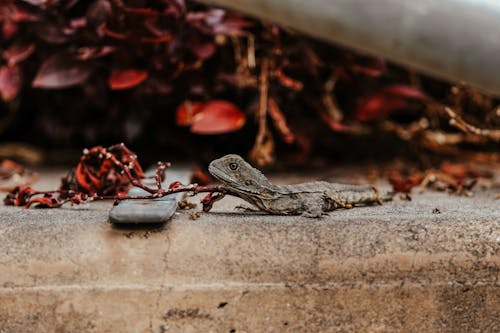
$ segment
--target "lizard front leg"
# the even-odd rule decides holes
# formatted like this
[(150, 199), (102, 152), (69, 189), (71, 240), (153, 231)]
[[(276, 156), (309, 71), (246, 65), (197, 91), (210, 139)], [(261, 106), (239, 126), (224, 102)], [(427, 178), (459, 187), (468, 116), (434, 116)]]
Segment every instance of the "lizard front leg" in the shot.
[(302, 216), (310, 218), (318, 218), (322, 216), (322, 215), (327, 213), (323, 210), (324, 202), (324, 198), (319, 198), (316, 196), (307, 196), (305, 200), (304, 198), (303, 205), (303, 209)]

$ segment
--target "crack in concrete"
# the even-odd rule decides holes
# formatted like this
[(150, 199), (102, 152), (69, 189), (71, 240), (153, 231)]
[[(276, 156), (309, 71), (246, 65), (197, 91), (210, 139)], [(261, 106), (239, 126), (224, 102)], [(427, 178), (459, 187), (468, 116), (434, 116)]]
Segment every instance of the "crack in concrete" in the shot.
[(169, 230), (171, 225), (169, 222), (165, 228), (164, 232), (166, 243), (165, 251), (162, 258), (164, 265), (160, 284), (156, 301), (154, 305), (152, 304), (153, 309), (150, 313), (149, 322), (149, 327), (151, 332), (153, 332), (153, 316), (159, 311), (161, 299), (163, 294), (163, 292), (166, 288), (167, 281), (168, 261), (168, 256), (170, 251), (171, 243), (169, 234)]

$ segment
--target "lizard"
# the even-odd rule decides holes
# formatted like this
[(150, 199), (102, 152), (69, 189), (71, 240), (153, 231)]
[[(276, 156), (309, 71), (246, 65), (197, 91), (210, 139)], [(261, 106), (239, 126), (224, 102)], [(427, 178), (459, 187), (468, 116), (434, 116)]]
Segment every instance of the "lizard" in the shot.
[(302, 215), (306, 217), (320, 217), (330, 211), (340, 208), (351, 208), (358, 205), (364, 205), (377, 203), (381, 205), (383, 201), (389, 201), (393, 198), (388, 194), (381, 197), (376, 188), (369, 185), (358, 185), (335, 183), (319, 181), (290, 185), (279, 185), (271, 183), (261, 171), (253, 167), (238, 155), (230, 154), (212, 161), (209, 165), (208, 169), (211, 175), (223, 184), (224, 193), (239, 197), (251, 204), (261, 211), (276, 215)]

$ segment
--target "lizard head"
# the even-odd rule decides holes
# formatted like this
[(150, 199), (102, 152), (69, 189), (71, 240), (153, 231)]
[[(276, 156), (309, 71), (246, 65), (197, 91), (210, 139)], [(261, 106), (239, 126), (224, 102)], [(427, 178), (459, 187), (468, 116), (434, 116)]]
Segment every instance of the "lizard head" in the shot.
[(209, 166), (208, 169), (212, 176), (213, 176), (227, 186), (238, 191), (248, 193), (261, 194), (266, 188), (270, 188), (272, 186), (264, 175), (258, 170), (254, 168), (241, 157), (239, 155), (231, 154), (212, 161)]

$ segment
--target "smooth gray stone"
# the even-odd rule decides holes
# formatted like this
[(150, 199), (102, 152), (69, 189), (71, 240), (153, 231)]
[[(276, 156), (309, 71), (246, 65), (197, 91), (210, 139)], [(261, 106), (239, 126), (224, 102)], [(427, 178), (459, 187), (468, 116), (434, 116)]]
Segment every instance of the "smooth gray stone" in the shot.
[[(124, 200), (110, 210), (109, 217), (111, 223), (116, 224), (143, 224), (164, 223), (168, 221), (177, 209), (178, 202), (184, 197), (185, 193), (179, 193), (160, 198), (145, 200)], [(165, 189), (174, 181), (179, 181), (185, 184), (189, 183), (192, 172), (191, 168), (187, 167), (181, 167), (173, 169), (168, 169), (166, 178), (162, 184)], [(131, 196), (148, 195), (149, 193), (139, 188), (134, 187), (127, 194)], [(148, 175), (154, 175), (156, 169), (152, 169), (145, 173)], [(143, 182), (149, 185), (155, 186), (154, 180)]]

